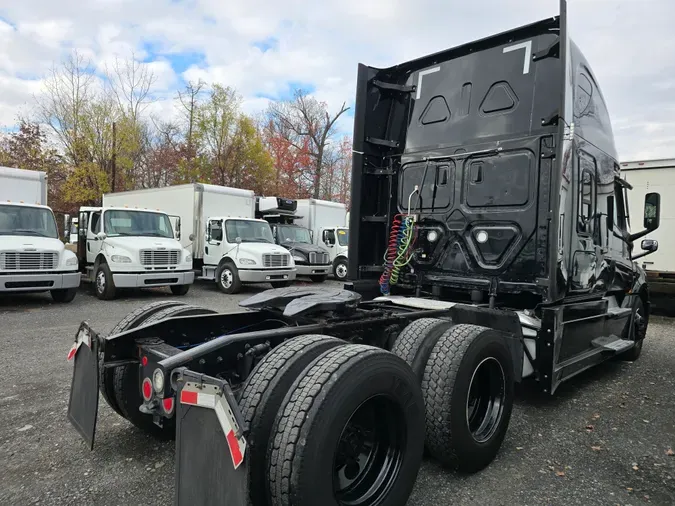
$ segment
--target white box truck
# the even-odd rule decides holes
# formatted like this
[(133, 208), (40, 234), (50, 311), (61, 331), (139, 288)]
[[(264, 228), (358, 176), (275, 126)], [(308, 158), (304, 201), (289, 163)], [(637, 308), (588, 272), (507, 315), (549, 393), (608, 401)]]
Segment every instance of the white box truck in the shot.
[(643, 222), (643, 202), (647, 193), (656, 192), (664, 196), (661, 201), (660, 228), (648, 234), (643, 238), (659, 241), (659, 249), (640, 262), (646, 272), (649, 282), (650, 291), (654, 293), (675, 294), (675, 198), (672, 202), (668, 197), (672, 188), (675, 193), (675, 159), (656, 159), (621, 162), (621, 168), (622, 176), (634, 189), (628, 192), (629, 207), (631, 211), (630, 222), (633, 228), (640, 229)]
[(287, 251), (275, 244), (269, 224), (265, 220), (255, 219), (255, 199), (252, 191), (199, 183), (153, 189), (130, 191), (107, 195), (108, 201), (120, 205), (155, 208), (180, 218), (182, 246), (190, 252), (192, 268), (199, 272), (201, 279), (214, 280), (222, 292), (230, 294), (239, 292), (243, 283), (269, 283), (275, 288), (288, 286), (296, 277), (296, 268), (292, 258)]
[(64, 243), (59, 238), (55, 216), (47, 204), (47, 173), (40, 171), (32, 171), (14, 168), (0, 167), (0, 294), (10, 292), (42, 292), (49, 291), (55, 302), (68, 302), (73, 301), (80, 283), (77, 257), (73, 252), (66, 250)]
[(329, 252), (333, 273), (336, 279), (343, 281), (347, 278), (349, 231), (347, 217), (348, 213), (345, 205), (341, 203), (315, 199), (299, 199), (297, 203), (296, 212), (298, 216), (295, 223), (308, 229), (312, 232), (314, 244), (325, 247)]

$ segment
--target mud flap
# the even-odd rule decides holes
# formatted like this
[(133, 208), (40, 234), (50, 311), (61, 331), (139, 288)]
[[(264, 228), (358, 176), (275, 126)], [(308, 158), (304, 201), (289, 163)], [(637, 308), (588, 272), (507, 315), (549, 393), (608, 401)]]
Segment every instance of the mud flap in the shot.
[(70, 421), (88, 445), (91, 451), (93, 449), (97, 417), (99, 396), (98, 381), (98, 337), (89, 327), (87, 323), (83, 322), (78, 330), (74, 343), (68, 355), (68, 360), (74, 359), (74, 365), (67, 416)]
[(244, 438), (245, 426), (228, 382), (181, 369), (178, 374), (178, 390), (176, 411), (177, 421), (176, 433), (175, 502), (176, 506), (212, 505), (247, 506), (247, 475), (246, 442)]

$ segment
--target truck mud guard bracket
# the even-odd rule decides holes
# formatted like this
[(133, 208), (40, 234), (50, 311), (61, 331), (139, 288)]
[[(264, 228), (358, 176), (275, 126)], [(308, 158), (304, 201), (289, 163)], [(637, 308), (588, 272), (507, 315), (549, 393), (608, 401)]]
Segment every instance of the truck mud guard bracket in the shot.
[(457, 304), (449, 309), (449, 314), (452, 321), (457, 324), (470, 324), (482, 326), (502, 332), (505, 336), (513, 359), (515, 380), (516, 382), (520, 382), (522, 378), (522, 372), (524, 357), (524, 352), (523, 335), (519, 317), (515, 312), (492, 309), (462, 304)]
[(175, 371), (171, 378), (176, 383), (177, 396), (176, 415), (175, 502), (176, 506), (209, 505), (247, 506), (247, 467), (245, 434), (247, 430), (233, 394), (227, 381), (203, 375), (182, 368)]

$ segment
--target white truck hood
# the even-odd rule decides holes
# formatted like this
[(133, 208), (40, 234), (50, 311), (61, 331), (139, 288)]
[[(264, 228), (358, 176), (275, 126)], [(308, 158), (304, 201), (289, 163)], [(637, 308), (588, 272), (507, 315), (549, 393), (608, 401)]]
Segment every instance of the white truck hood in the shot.
[(109, 247), (122, 249), (131, 252), (138, 252), (147, 249), (155, 249), (164, 248), (168, 250), (183, 250), (182, 246), (176, 239), (156, 237), (132, 236), (120, 236), (116, 237), (106, 237), (103, 243)]
[(40, 252), (45, 251), (56, 252), (60, 252), (64, 250), (64, 244), (58, 239), (45, 237), (17, 235), (0, 235), (0, 251), (35, 251)]
[(251, 254), (257, 257), (263, 254), (288, 253), (288, 250), (282, 247), (272, 243), (263, 243), (243, 242), (237, 247), (235, 246), (231, 254), (235, 256), (244, 254)]

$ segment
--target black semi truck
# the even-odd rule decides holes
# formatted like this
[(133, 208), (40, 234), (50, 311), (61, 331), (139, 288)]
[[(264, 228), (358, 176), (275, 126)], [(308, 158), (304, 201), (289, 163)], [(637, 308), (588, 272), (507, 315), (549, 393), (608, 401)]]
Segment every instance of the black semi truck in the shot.
[(636, 259), (657, 249), (655, 242), (642, 240), (643, 253), (635, 253), (634, 242), (659, 226), (659, 194), (646, 194), (644, 230), (631, 233), (626, 195), (631, 186), (621, 179), (607, 110), (594, 73), (566, 31), (566, 3), (558, 16), (386, 69), (359, 66), (356, 99), (349, 257), (351, 282), (342, 289), (291, 287), (261, 292), (242, 302), (240, 312), (219, 313), (173, 301), (157, 302), (134, 311), (105, 336), (83, 321), (70, 354), (75, 364), (67, 417), (93, 449), (99, 393), (112, 409), (140, 429), (161, 438), (176, 438), (175, 495), (177, 505), (217, 504), (265, 506), (349, 505), (404, 505), (410, 496), (426, 446), (428, 455), (446, 465), (473, 473), (490, 464), (501, 446), (511, 415), (515, 383), (529, 380), (551, 395), (563, 381), (614, 356), (635, 361), (641, 352), (649, 318), (649, 291)]

